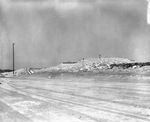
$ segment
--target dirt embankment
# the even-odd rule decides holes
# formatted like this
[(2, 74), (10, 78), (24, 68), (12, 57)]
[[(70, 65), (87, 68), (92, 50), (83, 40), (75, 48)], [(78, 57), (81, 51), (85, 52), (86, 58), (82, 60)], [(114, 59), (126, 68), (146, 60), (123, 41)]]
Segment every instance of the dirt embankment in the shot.
[(115, 67), (124, 69), (131, 68), (135, 68), (133, 69), (146, 66), (150, 66), (150, 62), (138, 63), (140, 62), (136, 62), (134, 63), (126, 63), (116, 64), (112, 64), (110, 65), (110, 69), (111, 69)]
[(40, 74), (50, 73), (57, 72), (57, 73), (60, 72), (76, 73), (79, 72), (91, 72), (95, 73), (104, 72), (118, 72), (118, 73), (122, 72), (144, 74), (146, 74), (150, 72), (150, 62), (137, 62), (126, 59), (120, 58), (91, 58), (87, 59), (84, 59), (77, 62), (68, 62), (62, 63), (56, 66), (51, 67), (39, 68), (27, 68), (16, 70), (14, 76), (12, 72), (8, 72), (1, 74), (6, 77), (19, 76), (25, 75)]

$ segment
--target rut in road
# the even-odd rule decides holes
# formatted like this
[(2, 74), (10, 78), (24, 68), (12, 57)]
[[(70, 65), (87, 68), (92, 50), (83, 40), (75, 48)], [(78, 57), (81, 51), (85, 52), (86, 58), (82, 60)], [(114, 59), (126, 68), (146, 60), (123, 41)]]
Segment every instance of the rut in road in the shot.
[[(35, 95), (27, 92), (13, 90), (9, 90), (4, 88), (0, 88), (1, 91), (2, 89), (6, 91), (13, 92), (17, 94), (18, 94), (29, 97), (40, 100), (41, 101), (43, 101), (49, 104), (55, 108), (59, 109), (62, 113), (66, 113), (67, 114), (75, 117), (86, 122), (114, 122), (116, 121), (112, 121), (107, 119), (100, 118), (96, 118), (80, 112), (70, 109), (67, 108), (62, 106), (58, 106), (58, 105), (51, 102), (48, 100), (52, 100), (49, 98), (43, 97), (39, 95)], [(56, 100), (55, 101), (56, 103)]]
[[(150, 100), (149, 96), (143, 96), (144, 94), (139, 93), (135, 93), (133, 94), (129, 93), (128, 95), (123, 93), (119, 91), (110, 91), (109, 87), (108, 89), (106, 88), (103, 89), (103, 87), (100, 87), (104, 90), (100, 93), (110, 94), (115, 96), (119, 94), (120, 96), (125, 97), (132, 98), (134, 101), (129, 102), (131, 101), (126, 102), (124, 101), (120, 101), (105, 99), (98, 97), (91, 96), (85, 95), (81, 95), (73, 93), (69, 93), (61, 92), (59, 88), (59, 91), (57, 90), (46, 89), (42, 88), (37, 88), (35, 85), (34, 87), (29, 85), (30, 86), (26, 85), (28, 88), (33, 89), (40, 91), (46, 91), (48, 94), (48, 92), (60, 94), (71, 96), (83, 98), (86, 98), (91, 99), (104, 101), (108, 102), (121, 104), (124, 105), (132, 106), (136, 107), (137, 106), (143, 108), (150, 108), (150, 105), (148, 101), (146, 106), (145, 104), (143, 105), (139, 104), (135, 103), (137, 104), (134, 103), (136, 100), (139, 101), (139, 96), (137, 95), (140, 95), (140, 98), (143, 100), (150, 101)], [(8, 84), (11, 86), (16, 88), (19, 85), (12, 83), (14, 84)], [(71, 91), (79, 91), (75, 88), (71, 89), (71, 88), (68, 89)], [(92, 91), (99, 92), (99, 90), (92, 89)], [(64, 89), (60, 89), (63, 91), (67, 90), (63, 88)], [(90, 89), (86, 88), (84, 88), (88, 90)], [(114, 87), (113, 89), (115, 89)]]
[[(120, 111), (116, 109), (112, 109), (107, 107), (108, 108), (104, 107), (97, 107), (93, 106), (80, 103), (75, 102), (70, 100), (71, 101), (66, 100), (61, 98), (61, 99), (51, 97), (47, 97), (43, 95), (41, 95), (37, 94), (39, 95), (26, 91), (16, 88), (13, 86), (11, 87), (13, 87), (19, 91), (24, 92), (28, 94), (31, 94), (31, 97), (33, 94), (36, 98), (40, 98), (39, 97), (46, 99), (45, 98), (48, 100), (49, 100), (53, 99), (51, 100), (62, 102), (60, 103), (65, 104), (69, 105), (68, 104), (72, 105), (76, 105), (82, 107), (86, 107), (92, 109), (106, 112), (114, 114), (122, 115), (123, 116), (132, 118), (141, 120), (149, 122), (150, 120), (150, 118), (146, 116), (140, 114), (136, 114), (123, 111)], [(111, 102), (113, 101), (108, 101)]]

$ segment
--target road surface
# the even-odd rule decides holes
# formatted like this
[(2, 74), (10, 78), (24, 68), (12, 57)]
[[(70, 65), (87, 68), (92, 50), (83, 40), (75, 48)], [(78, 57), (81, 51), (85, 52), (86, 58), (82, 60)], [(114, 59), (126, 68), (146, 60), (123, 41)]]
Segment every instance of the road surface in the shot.
[(35, 78), (31, 77), (23, 78), (1, 78), (0, 91), (0, 122), (150, 122), (150, 78), (138, 77), (132, 77), (105, 75), (84, 76), (62, 75), (61, 76), (52, 78)]

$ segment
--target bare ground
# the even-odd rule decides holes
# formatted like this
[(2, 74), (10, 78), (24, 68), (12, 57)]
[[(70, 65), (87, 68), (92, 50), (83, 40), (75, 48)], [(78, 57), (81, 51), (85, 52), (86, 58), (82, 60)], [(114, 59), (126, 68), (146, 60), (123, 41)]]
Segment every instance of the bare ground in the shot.
[(88, 76), (84, 75), (80, 76), (68, 75), (60, 75), (60, 76), (48, 79), (48, 78), (31, 77), (21, 78), (6, 78), (0, 79), (2, 84), (0, 84), (0, 121), (3, 122), (150, 122), (150, 79), (139, 76), (137, 77), (122, 76), (104, 75), (94, 75)]

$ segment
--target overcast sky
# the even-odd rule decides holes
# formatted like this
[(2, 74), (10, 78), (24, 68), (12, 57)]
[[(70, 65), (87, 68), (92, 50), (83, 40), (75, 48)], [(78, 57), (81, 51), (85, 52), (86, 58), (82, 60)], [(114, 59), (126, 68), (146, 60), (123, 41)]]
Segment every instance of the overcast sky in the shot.
[(16, 68), (29, 67), (45, 67), (55, 65), (60, 63), (64, 61), (77, 61), (83, 58), (96, 57), (100, 54), (104, 57), (118, 57), (141, 61), (150, 61), (150, 25), (148, 25), (146, 21), (147, 11), (147, 0), (0, 0), (0, 68), (12, 68), (12, 43), (15, 42), (15, 60)]

